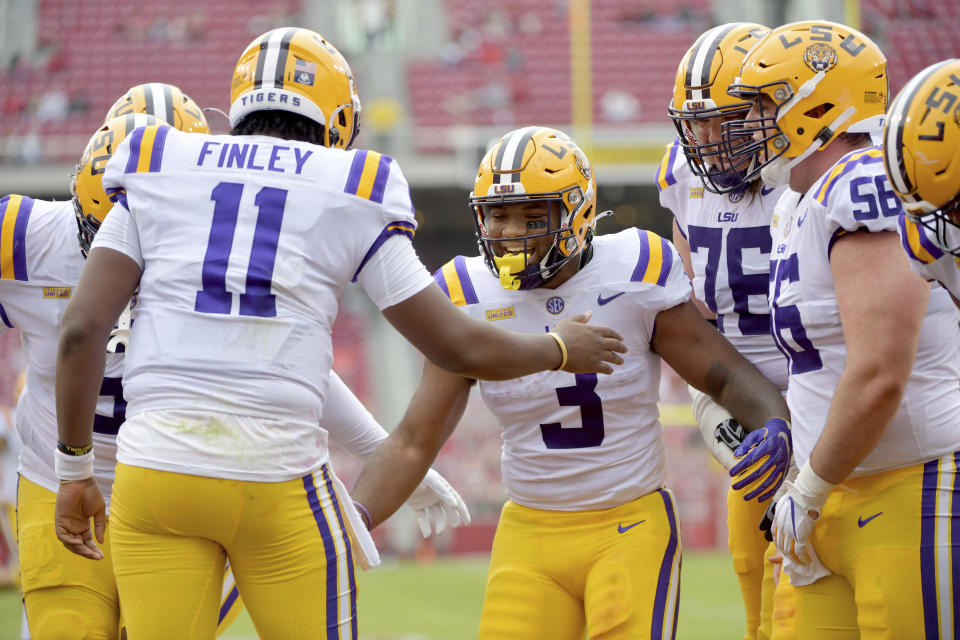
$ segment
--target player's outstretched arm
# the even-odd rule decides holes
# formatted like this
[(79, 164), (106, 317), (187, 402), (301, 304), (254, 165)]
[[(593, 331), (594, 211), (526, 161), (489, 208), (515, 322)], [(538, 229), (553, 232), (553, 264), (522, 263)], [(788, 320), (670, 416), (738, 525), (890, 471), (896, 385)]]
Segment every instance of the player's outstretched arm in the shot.
[(56, 385), (56, 404), (60, 445), (56, 456), (57, 475), (61, 480), (55, 515), (55, 524), (58, 536), (67, 548), (78, 554), (97, 559), (103, 557), (92, 541), (89, 518), (94, 517), (96, 539), (102, 542), (105, 524), (104, 502), (93, 479), (92, 429), (97, 399), (104, 372), (106, 345), (117, 319), (132, 297), (140, 277), (140, 268), (134, 261), (122, 253), (110, 249), (100, 248), (92, 250), (63, 317), (58, 350)]
[(611, 364), (622, 364), (623, 359), (619, 354), (627, 351), (620, 335), (612, 329), (587, 324), (589, 313), (560, 321), (554, 330), (564, 343), (565, 355), (553, 337), (547, 334), (522, 334), (502, 329), (489, 323), (474, 319), (458, 311), (437, 285), (433, 284), (403, 301), (382, 311), (386, 319), (434, 364), (452, 373), (477, 379), (502, 380), (515, 378), (541, 371), (559, 368), (572, 373), (613, 373)]
[(773, 496), (788, 473), (792, 450), (788, 421), (790, 413), (777, 387), (765, 377), (701, 316), (692, 303), (688, 302), (658, 313), (655, 336), (650, 346), (689, 384), (710, 396), (727, 410), (750, 433), (734, 454), (738, 462), (729, 471), (736, 478), (733, 489), (747, 488), (744, 499), (765, 501)]
[(663, 311), (657, 315), (656, 330), (651, 346), (686, 382), (710, 396), (729, 411), (748, 431), (759, 429), (772, 417), (788, 418), (789, 414), (785, 401), (776, 386), (745, 358), (712, 326), (704, 320), (690, 301)]
[(365, 506), (369, 512), (371, 529), (381, 523), (399, 508), (421, 481), (441, 448), (463, 415), (473, 381), (443, 370), (426, 360), (421, 381), (401, 422), (367, 459), (351, 494), (353, 498)]
[[(331, 371), (329, 385), (320, 421), (321, 426), (327, 429), (331, 441), (357, 457), (365, 461), (389, 435), (335, 372)], [(436, 470), (428, 469), (422, 481), (414, 489), (405, 503), (416, 515), (418, 525), (424, 538), (443, 531), (447, 526), (452, 527), (470, 524), (469, 510), (456, 490)]]

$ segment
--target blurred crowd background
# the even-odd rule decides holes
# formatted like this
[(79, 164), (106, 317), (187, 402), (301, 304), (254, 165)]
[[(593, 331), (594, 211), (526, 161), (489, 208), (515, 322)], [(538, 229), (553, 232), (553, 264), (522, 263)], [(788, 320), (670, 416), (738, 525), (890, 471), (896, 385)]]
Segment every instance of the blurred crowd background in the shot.
[[(72, 167), (109, 106), (131, 86), (149, 81), (175, 84), (204, 107), (227, 111), (231, 73), (241, 51), (254, 37), (271, 28), (296, 25), (315, 29), (338, 47), (350, 61), (363, 104), (358, 146), (394, 155), (409, 180), (420, 225), (414, 244), (428, 267), (434, 270), (456, 254), (472, 255), (477, 251), (467, 199), (479, 160), (489, 144), (510, 129), (530, 124), (550, 125), (571, 133), (592, 159), (599, 181), (598, 205), (617, 214), (599, 223), (600, 233), (638, 225), (670, 237), (671, 219), (659, 206), (652, 175), (675, 131), (666, 114), (679, 59), (700, 33), (715, 24), (745, 20), (772, 26), (800, 19), (823, 18), (854, 25), (875, 40), (887, 55), (892, 96), (915, 73), (932, 62), (960, 55), (960, 4), (954, 0), (203, 0), (124, 1), (0, 0), (0, 193), (20, 193), (39, 198), (66, 199)], [(435, 465), (465, 497), (474, 513), (474, 524), (424, 544), (405, 511), (377, 531), (383, 548), (400, 555), (487, 550), (504, 493), (499, 481), (499, 430), (478, 398), (473, 398), (465, 418)], [(360, 291), (346, 294), (335, 330), (335, 369), (388, 430), (398, 421), (419, 377), (420, 359), (381, 318)], [(705, 451), (693, 423), (685, 388), (671, 371), (664, 371), (662, 413), (670, 463), (670, 485), (679, 499), (686, 548), (713, 548), (725, 545), (725, 475)], [(17, 377), (23, 364), (16, 330), (0, 335), (0, 406), (15, 406)], [(15, 442), (5, 420), (0, 420), (0, 503), (11, 499), (6, 489), (15, 474)], [(334, 466), (350, 479), (361, 463), (337, 451)], [(214, 133), (230, 129), (224, 114), (207, 112)]]

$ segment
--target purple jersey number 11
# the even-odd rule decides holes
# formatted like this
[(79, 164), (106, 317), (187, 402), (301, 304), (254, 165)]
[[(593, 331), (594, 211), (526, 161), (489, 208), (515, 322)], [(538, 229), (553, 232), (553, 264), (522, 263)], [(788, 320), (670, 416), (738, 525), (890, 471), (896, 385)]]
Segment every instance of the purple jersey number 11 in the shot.
[[(271, 284), (283, 214), (287, 195), (287, 190), (264, 186), (256, 195), (254, 202), (258, 209), (258, 215), (254, 231), (246, 279), (246, 287), (239, 300), (239, 315), (265, 317), (276, 317), (276, 297), (271, 292)], [(195, 306), (196, 312), (228, 314), (232, 311), (233, 293), (226, 289), (226, 276), (244, 187), (243, 183), (221, 182), (212, 190), (211, 197), (215, 204), (212, 223), (202, 270), (202, 289), (197, 292)]]

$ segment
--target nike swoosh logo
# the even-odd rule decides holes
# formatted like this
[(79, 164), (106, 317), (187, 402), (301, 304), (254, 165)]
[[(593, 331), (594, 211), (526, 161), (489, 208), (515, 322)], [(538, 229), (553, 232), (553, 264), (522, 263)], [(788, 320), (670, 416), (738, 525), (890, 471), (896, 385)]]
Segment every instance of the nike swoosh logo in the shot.
[(872, 520), (881, 515), (884, 512), (879, 512), (864, 519), (862, 516), (858, 518), (858, 525), (861, 529), (863, 527)]
[(646, 521), (642, 520), (637, 522), (636, 522), (625, 527), (621, 524), (618, 524), (618, 533), (623, 533)]
[(805, 213), (804, 216), (798, 219), (797, 227), (799, 228), (804, 222), (807, 216), (807, 213)]
[(620, 292), (604, 299), (601, 294), (598, 295), (597, 302), (598, 305), (601, 306), (605, 305), (617, 298), (626, 292)]
[(775, 190), (775, 187), (769, 187), (771, 188), (763, 187), (761, 189), (761, 196), (764, 196), (770, 193)]

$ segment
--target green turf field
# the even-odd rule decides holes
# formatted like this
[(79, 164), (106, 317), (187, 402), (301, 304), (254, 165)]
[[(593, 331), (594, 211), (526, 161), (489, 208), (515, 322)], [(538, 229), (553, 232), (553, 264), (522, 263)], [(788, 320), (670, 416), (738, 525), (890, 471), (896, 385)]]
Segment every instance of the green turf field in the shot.
[[(443, 559), (427, 564), (407, 562), (390, 562), (372, 572), (361, 573), (359, 579), (359, 614), (362, 640), (463, 640), (475, 638), (483, 592), (487, 558), (466, 560)], [(681, 588), (681, 600), (677, 638), (681, 640), (728, 640), (743, 637), (743, 613), (738, 588), (729, 555), (725, 553), (689, 553), (684, 554)], [(0, 640), (13, 640), (17, 638), (20, 616), (18, 595), (12, 590), (0, 591)], [(223, 637), (235, 640), (245, 638), (252, 640), (256, 638), (251, 622), (244, 612)]]

